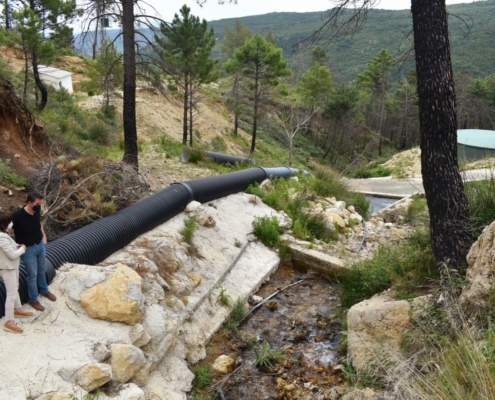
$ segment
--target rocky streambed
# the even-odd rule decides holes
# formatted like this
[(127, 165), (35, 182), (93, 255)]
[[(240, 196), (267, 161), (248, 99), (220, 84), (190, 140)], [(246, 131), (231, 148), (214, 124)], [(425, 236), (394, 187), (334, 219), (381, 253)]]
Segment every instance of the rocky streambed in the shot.
[[(213, 338), (207, 348), (207, 357), (195, 367), (212, 366), (219, 356), (228, 356), (235, 360), (232, 372), (225, 374), (211, 369), (212, 380), (210, 385), (202, 390), (197, 389), (190, 394), (190, 399), (204, 398), (221, 399), (327, 399), (334, 392), (340, 392), (344, 379), (338, 350), (342, 332), (341, 322), (336, 315), (339, 305), (335, 284), (323, 276), (313, 272), (304, 273), (282, 265), (260, 289), (256, 295), (266, 298), (281, 289), (286, 288), (257, 309), (237, 329), (229, 330), (225, 326)], [(261, 355), (256, 355), (255, 350), (262, 351), (264, 343), (272, 351), (284, 355), (281, 359), (264, 368), (256, 365)]]

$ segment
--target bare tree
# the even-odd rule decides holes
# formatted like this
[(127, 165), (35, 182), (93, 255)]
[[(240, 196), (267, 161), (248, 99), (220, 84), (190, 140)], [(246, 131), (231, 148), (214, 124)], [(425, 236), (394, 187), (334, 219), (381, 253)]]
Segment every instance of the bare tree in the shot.
[(282, 113), (283, 114), (282, 123), (289, 142), (289, 166), (292, 166), (293, 150), (293, 139), (299, 131), (305, 128), (315, 113), (319, 112), (319, 108), (311, 107), (311, 109), (304, 108), (299, 105), (293, 94), (293, 89), (291, 88), (287, 96), (287, 100)]

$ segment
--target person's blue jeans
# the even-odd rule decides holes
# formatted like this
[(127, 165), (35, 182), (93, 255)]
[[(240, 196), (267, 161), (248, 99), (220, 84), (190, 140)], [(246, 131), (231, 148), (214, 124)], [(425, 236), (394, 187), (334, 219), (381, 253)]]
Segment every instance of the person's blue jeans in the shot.
[(39, 293), (45, 294), (49, 291), (46, 279), (45, 250), (45, 245), (42, 240), (41, 243), (27, 248), (25, 253), (20, 257), (27, 271), (27, 285), (29, 300), (31, 302), (37, 301)]

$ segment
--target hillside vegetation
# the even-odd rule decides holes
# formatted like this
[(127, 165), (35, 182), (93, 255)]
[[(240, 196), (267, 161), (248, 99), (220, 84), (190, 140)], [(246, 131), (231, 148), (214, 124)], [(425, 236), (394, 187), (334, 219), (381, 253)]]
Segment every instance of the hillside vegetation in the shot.
[[(365, 69), (368, 61), (384, 48), (397, 58), (401, 58), (412, 49), (412, 23), (410, 10), (386, 10), (372, 9), (362, 30), (351, 37), (342, 38), (336, 42), (328, 45), (328, 51), (330, 58), (328, 65), (336, 82), (353, 82), (357, 74)], [(495, 34), (495, 19), (495, 1), (489, 0), (462, 4), (448, 5), (452, 59), (454, 73), (461, 73), (478, 78), (495, 73)], [(327, 11), (302, 13), (281, 12), (238, 18), (242, 23), (250, 28), (252, 32), (265, 35), (271, 30), (278, 45), (283, 48), (286, 56), (291, 58), (298, 43), (306, 41), (322, 24), (329, 12)], [(207, 22), (214, 30), (217, 43), (212, 52), (212, 58), (222, 58), (221, 43), (225, 36), (225, 24), (234, 25), (235, 19), (223, 19)], [(409, 56), (404, 62), (402, 70), (394, 79), (395, 80), (412, 68), (413, 64)], [(118, 30), (110, 29), (105, 32), (113, 40), (117, 34)], [(142, 30), (145, 35), (152, 37), (148, 30)]]

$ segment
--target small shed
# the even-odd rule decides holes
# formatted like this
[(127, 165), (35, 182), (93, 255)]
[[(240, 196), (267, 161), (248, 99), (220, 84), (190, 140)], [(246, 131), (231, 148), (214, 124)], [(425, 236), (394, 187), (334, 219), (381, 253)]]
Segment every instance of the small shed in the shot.
[(472, 161), (488, 157), (495, 157), (495, 131), (489, 130), (467, 129), (457, 130), (457, 136), (458, 156), (459, 160), (463, 160)]
[(72, 77), (72, 73), (67, 71), (62, 70), (52, 67), (45, 66), (39, 64), (38, 69), (41, 80), (57, 89), (65, 88), (69, 93), (73, 93)]

